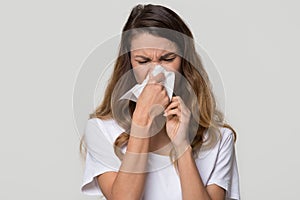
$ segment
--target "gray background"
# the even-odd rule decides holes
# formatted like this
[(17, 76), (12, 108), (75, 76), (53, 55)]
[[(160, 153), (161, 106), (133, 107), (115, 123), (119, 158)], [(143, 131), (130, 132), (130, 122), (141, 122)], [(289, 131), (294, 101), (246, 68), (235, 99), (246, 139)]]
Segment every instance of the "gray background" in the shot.
[[(82, 195), (79, 190), (81, 183), (83, 169), (78, 152), (79, 140), (73, 121), (72, 100), (73, 85), (82, 62), (96, 45), (119, 33), (131, 9), (138, 1), (120, 2), (109, 0), (105, 4), (99, 1), (13, 1), (0, 3), (0, 54), (0, 74), (1, 102), (0, 106), (1, 128), (0, 153), (1, 158), (0, 171), (0, 199), (97, 199)], [(226, 93), (226, 117), (238, 132), (237, 150), (241, 187), (242, 199), (297, 199), (299, 174), (299, 121), (299, 61), (300, 30), (299, 17), (299, 2), (289, 0), (270, 0), (241, 2), (236, 0), (221, 1), (186, 1), (153, 1), (173, 8), (187, 23), (191, 28), (197, 41), (203, 45), (217, 65), (222, 77)]]

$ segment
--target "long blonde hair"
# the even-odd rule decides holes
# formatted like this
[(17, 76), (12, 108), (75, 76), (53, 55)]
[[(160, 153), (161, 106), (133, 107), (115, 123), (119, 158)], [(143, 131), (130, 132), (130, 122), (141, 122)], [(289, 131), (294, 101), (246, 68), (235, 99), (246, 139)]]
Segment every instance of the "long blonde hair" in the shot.
[[(116, 114), (115, 110), (117, 101), (112, 96), (114, 89), (116, 89), (117, 83), (125, 73), (132, 69), (130, 59), (130, 45), (133, 35), (140, 31), (128, 32), (129, 30), (143, 28), (150, 28), (145, 30), (150, 34), (166, 38), (176, 43), (182, 55), (181, 70), (182, 75), (188, 82), (196, 97), (196, 103), (192, 103), (201, 114), (197, 121), (197, 127), (196, 134), (191, 143), (192, 150), (196, 154), (202, 148), (210, 148), (216, 141), (215, 133), (220, 131), (219, 127), (225, 127), (231, 129), (236, 137), (236, 133), (230, 125), (224, 122), (224, 116), (222, 112), (217, 109), (216, 102), (208, 76), (195, 49), (193, 40), (188, 40), (176, 37), (171, 37), (166, 34), (162, 34), (154, 28), (163, 28), (184, 34), (192, 39), (193, 35), (187, 26), (177, 14), (168, 8), (162, 6), (148, 4), (150, 5), (138, 5), (133, 8), (123, 29), (118, 58), (115, 63), (113, 72), (109, 80), (102, 103), (98, 106), (94, 112), (90, 114), (90, 118), (97, 118), (104, 120), (113, 118), (125, 131), (118, 136), (114, 142), (115, 152), (120, 159), (122, 158), (121, 148), (126, 145), (130, 137), (127, 130), (130, 130), (131, 121), (130, 120), (135, 108), (135, 102), (129, 101), (124, 103), (122, 115)], [(204, 133), (207, 129), (209, 137), (207, 141), (204, 141)]]

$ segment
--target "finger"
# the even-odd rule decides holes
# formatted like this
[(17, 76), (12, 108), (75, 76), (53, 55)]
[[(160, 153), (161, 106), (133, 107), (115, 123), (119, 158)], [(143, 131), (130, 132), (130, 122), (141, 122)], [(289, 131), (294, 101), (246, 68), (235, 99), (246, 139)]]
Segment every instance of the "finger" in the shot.
[(171, 115), (175, 115), (179, 117), (181, 116), (181, 111), (177, 108), (170, 110), (164, 113), (164, 116), (167, 117)]
[(157, 75), (153, 77), (158, 83), (160, 82), (164, 82), (165, 80), (165, 75), (162, 73), (158, 73)]
[(149, 78), (148, 82), (149, 84), (154, 83), (155, 83), (155, 79), (154, 81), (152, 73), (149, 74)]
[(178, 97), (177, 99), (178, 96), (173, 96), (171, 100), (174, 101), (178, 101)]
[(177, 98), (180, 103), (180, 104), (185, 105), (181, 97), (177, 96), (179, 97)]
[(180, 109), (179, 106), (180, 108), (180, 103), (178, 101), (174, 101), (172, 102), (171, 102), (165, 110), (165, 112), (166, 112), (177, 107)]
[(186, 106), (181, 97), (180, 96), (176, 96), (172, 98), (174, 98), (174, 101), (178, 101), (180, 105), (182, 108), (186, 108)]
[(155, 82), (158, 83), (163, 82), (165, 79), (165, 77), (163, 73), (160, 73), (154, 76), (153, 75), (151, 72), (149, 76), (149, 81)]

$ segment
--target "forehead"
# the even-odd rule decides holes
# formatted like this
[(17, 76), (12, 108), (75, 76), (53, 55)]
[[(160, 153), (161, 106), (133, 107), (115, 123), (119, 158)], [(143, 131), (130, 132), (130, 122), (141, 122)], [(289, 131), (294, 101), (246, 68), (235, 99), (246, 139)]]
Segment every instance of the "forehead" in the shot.
[(133, 38), (131, 42), (131, 51), (134, 52), (147, 52), (154, 51), (163, 53), (166, 52), (172, 52), (176, 53), (177, 51), (177, 45), (173, 42), (165, 38), (151, 35), (151, 34), (146, 33), (143, 33), (139, 34), (134, 37)]

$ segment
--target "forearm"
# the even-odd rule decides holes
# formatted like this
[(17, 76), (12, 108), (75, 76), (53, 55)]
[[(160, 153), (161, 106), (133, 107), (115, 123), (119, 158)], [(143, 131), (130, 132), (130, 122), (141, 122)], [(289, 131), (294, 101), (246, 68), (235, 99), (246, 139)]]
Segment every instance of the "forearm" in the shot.
[[(120, 199), (124, 200), (128, 199), (132, 200), (137, 199), (141, 199), (143, 193), (147, 172), (146, 174), (147, 168), (148, 159), (149, 143), (150, 139), (146, 137), (144, 138), (135, 137), (134, 135), (146, 133), (146, 130), (137, 130), (132, 127), (130, 137), (127, 145), (127, 149), (125, 154), (122, 160), (121, 166), (117, 176), (113, 184), (111, 195), (112, 199)], [(145, 123), (143, 119), (142, 121), (136, 122), (134, 123)]]
[(202, 181), (201, 177), (199, 173), (194, 159), (193, 158), (192, 152), (192, 148), (189, 147), (178, 160), (178, 169), (180, 178), (182, 193), (183, 200), (211, 200), (211, 199)]
[(148, 152), (149, 146), (149, 139), (142, 139), (138, 138), (130, 137), (127, 147), (127, 150), (122, 161), (121, 167), (115, 180), (112, 189), (111, 193), (112, 199), (120, 199), (124, 200), (128, 199), (132, 200), (141, 198), (143, 193), (144, 185), (146, 178), (145, 168), (147, 163), (147, 155), (142, 153)]

